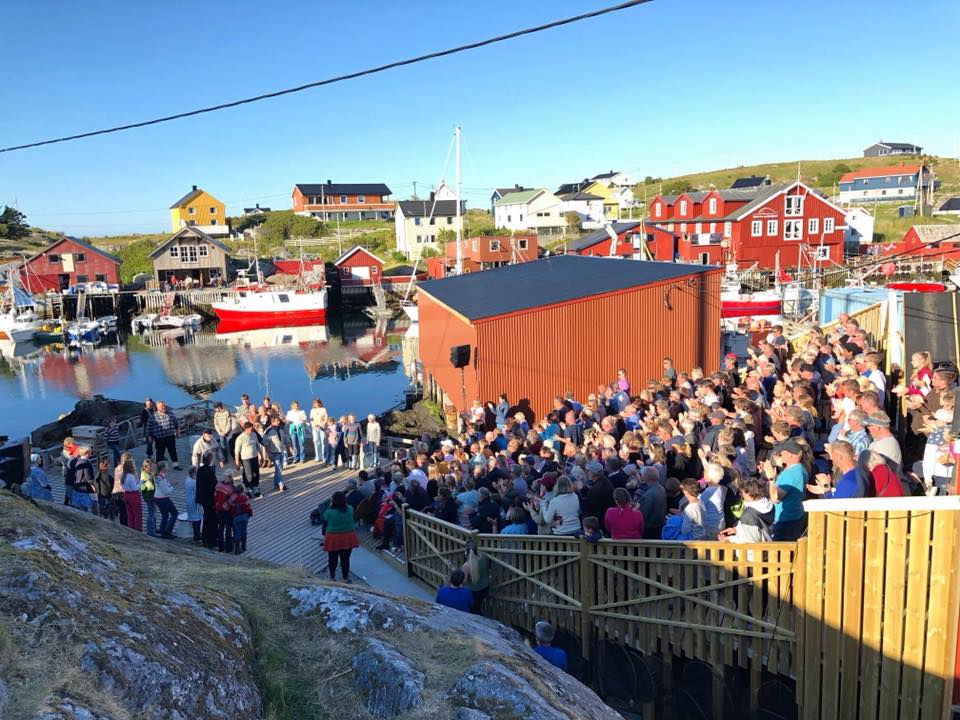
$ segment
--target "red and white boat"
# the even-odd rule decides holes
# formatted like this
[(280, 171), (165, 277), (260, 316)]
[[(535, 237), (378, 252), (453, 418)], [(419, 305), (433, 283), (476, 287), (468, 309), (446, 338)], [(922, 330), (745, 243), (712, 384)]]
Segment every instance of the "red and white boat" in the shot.
[(242, 325), (266, 327), (297, 326), (326, 323), (327, 293), (326, 287), (312, 290), (281, 289), (279, 290), (239, 289), (234, 296), (212, 305), (212, 309), (220, 320), (235, 325)]

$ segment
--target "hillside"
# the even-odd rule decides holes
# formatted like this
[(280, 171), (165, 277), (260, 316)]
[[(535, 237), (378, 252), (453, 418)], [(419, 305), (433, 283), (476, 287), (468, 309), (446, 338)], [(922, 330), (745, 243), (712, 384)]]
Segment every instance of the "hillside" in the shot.
[(613, 720), (618, 717), (589, 689), (541, 659), (523, 644), (518, 634), (500, 623), (414, 600), (388, 596), (366, 588), (321, 582), (301, 570), (212, 553), (182, 542), (151, 539), (112, 523), (56, 505), (38, 504), (0, 490), (0, 717), (8, 720), (258, 720), (413, 718), (440, 719)]

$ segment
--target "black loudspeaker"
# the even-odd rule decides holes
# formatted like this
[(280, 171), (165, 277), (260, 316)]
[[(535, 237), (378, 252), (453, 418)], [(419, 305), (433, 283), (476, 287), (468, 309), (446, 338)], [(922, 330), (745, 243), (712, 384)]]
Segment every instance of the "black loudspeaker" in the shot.
[(470, 345), (460, 345), (458, 346), (452, 346), (450, 350), (450, 360), (452, 365), (456, 368), (462, 368), (467, 366), (470, 361)]

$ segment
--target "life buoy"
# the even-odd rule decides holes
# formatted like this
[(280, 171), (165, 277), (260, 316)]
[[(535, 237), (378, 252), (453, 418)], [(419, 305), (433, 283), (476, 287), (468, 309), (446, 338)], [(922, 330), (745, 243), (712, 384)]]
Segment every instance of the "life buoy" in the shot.
[(469, 269), (464, 269), (462, 272), (462, 274), (468, 274), (472, 271)]

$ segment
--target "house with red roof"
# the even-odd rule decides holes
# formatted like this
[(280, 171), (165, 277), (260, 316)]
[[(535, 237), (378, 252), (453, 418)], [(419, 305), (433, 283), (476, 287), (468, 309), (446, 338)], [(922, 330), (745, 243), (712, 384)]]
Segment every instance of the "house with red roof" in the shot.
[[(647, 222), (677, 235), (673, 258), (680, 261), (716, 265), (735, 263), (742, 267), (755, 265), (762, 269), (773, 269), (779, 260), (780, 267), (796, 266), (805, 246), (816, 261), (842, 264), (844, 255), (845, 211), (802, 182), (795, 181), (760, 187), (752, 192), (726, 189), (682, 193), (678, 195), (658, 195), (649, 202), (650, 215)], [(657, 259), (671, 259), (656, 243), (654, 255)]]
[(915, 225), (908, 229), (901, 241), (883, 247), (881, 255), (891, 255), (929, 258), (933, 260), (960, 260), (960, 225), (954, 224), (930, 224), (926, 225)]
[(914, 200), (921, 188), (927, 190), (931, 181), (930, 170), (921, 163), (900, 163), (894, 166), (868, 167), (846, 173), (838, 180), (838, 200), (843, 203), (857, 203)]

